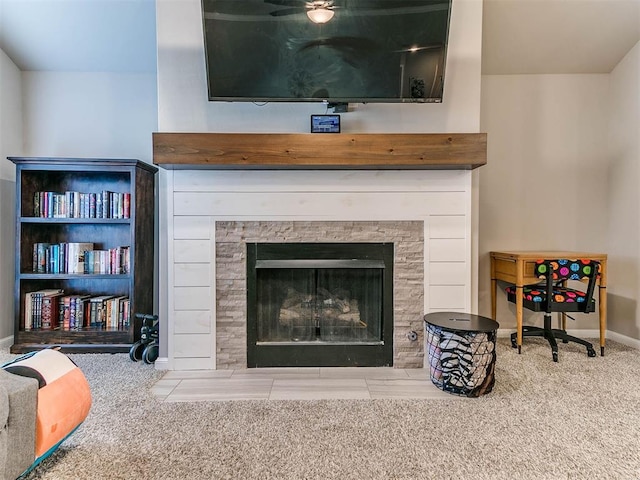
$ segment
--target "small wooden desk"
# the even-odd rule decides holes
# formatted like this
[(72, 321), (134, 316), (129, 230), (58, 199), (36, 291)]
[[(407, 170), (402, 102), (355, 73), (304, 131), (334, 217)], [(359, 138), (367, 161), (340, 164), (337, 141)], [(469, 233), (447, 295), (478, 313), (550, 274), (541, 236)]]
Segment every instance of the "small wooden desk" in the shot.
[(522, 343), (523, 286), (536, 283), (541, 280), (534, 275), (534, 266), (537, 259), (576, 259), (587, 258), (599, 261), (601, 265), (599, 283), (599, 320), (601, 356), (604, 356), (606, 324), (606, 306), (607, 254), (599, 253), (564, 251), (494, 251), (490, 253), (491, 265), (491, 290), (492, 318), (496, 320), (497, 281), (503, 281), (515, 285), (516, 291), (517, 346), (520, 354)]

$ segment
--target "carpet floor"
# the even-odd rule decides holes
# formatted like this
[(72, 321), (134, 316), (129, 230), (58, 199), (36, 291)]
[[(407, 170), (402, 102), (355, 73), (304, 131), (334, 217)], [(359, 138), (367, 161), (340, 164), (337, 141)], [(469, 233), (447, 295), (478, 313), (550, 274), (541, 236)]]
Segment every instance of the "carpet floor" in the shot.
[[(519, 356), (506, 339), (497, 340), (496, 384), (492, 393), (474, 399), (412, 400), (234, 401), (224, 402), (164, 403), (153, 396), (149, 390), (163, 374), (147, 364), (131, 362), (127, 355), (84, 354), (71, 356), (85, 374), (92, 388), (93, 407), (86, 421), (59, 449), (27, 476), (27, 480), (42, 479), (462, 479), (640, 479), (640, 356), (638, 350), (609, 341), (605, 357), (588, 358), (583, 349), (572, 345), (560, 345), (560, 363), (554, 363), (545, 340), (529, 339)], [(0, 353), (0, 362), (12, 356)]]

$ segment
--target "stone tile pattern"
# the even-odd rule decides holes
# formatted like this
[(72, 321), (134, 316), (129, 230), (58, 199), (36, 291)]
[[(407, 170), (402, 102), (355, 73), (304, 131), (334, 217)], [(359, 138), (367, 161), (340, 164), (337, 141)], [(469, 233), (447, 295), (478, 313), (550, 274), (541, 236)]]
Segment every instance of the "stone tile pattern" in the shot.
[[(238, 369), (247, 368), (246, 327), (246, 243), (258, 243), (313, 242), (319, 239), (323, 242), (394, 242), (394, 350), (393, 363), (396, 368), (423, 368), (424, 262), (424, 225), (422, 221), (379, 222), (375, 221), (333, 221), (329, 222), (305, 221), (276, 222), (256, 221), (216, 221), (216, 365), (218, 369)], [(417, 341), (409, 341), (407, 334), (414, 330), (418, 335)]]

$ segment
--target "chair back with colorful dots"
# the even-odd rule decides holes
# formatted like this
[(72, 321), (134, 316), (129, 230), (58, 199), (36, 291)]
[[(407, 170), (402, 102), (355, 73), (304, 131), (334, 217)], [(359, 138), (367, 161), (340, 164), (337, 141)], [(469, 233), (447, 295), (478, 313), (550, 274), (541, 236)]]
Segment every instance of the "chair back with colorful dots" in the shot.
[[(547, 304), (546, 311), (549, 312), (553, 311), (553, 303), (560, 303), (571, 302), (580, 303), (585, 306), (584, 313), (588, 313), (594, 310), (594, 305), (593, 296), (595, 289), (596, 282), (600, 272), (600, 266), (599, 262), (589, 259), (542, 259), (537, 261), (534, 269), (535, 275), (546, 280), (546, 294), (543, 300)], [(554, 286), (554, 282), (565, 282), (568, 280), (576, 280), (581, 281), (588, 278), (588, 284), (585, 291), (565, 287)]]

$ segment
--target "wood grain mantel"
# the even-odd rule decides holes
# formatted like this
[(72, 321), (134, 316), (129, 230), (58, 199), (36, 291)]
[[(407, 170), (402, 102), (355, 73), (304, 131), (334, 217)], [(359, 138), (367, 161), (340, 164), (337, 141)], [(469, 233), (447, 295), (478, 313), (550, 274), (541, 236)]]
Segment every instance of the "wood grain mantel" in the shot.
[(442, 134), (320, 134), (238, 133), (169, 133), (155, 132), (153, 136), (153, 160), (155, 164), (170, 169), (194, 169), (198, 168), (219, 169), (473, 169), (486, 164), (487, 152), (487, 133)]

